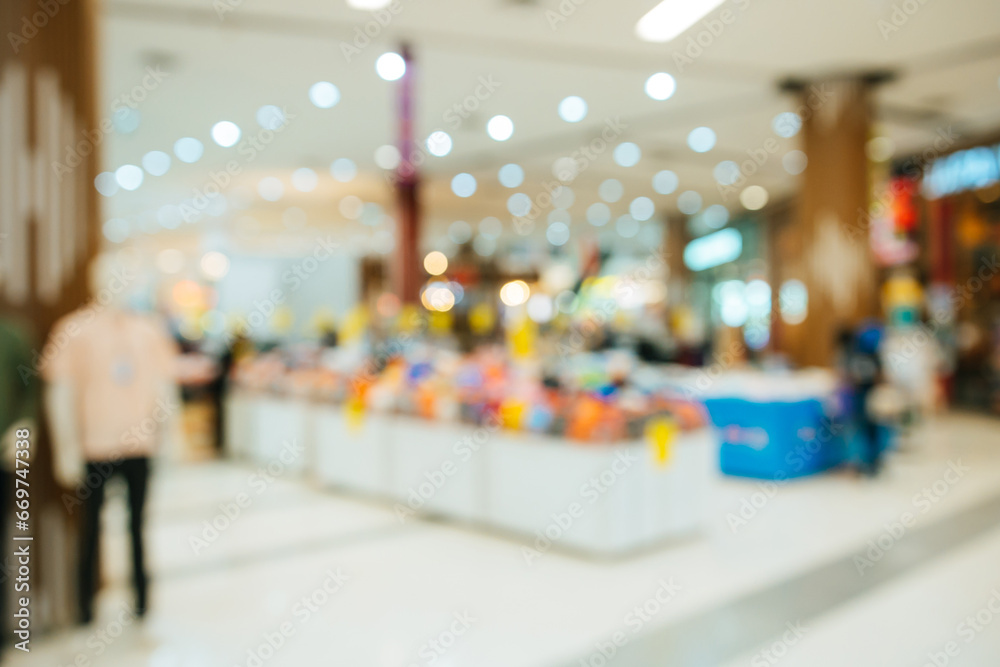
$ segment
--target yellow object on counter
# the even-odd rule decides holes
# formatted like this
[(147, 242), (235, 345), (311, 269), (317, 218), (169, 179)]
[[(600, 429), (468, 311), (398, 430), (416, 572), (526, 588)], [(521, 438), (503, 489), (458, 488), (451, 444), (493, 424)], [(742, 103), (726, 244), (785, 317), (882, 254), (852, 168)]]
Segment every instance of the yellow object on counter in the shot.
[(360, 430), (363, 424), (365, 412), (365, 405), (362, 396), (355, 394), (348, 398), (344, 405), (346, 419), (349, 429), (353, 431)]
[(519, 400), (509, 399), (502, 402), (499, 409), (501, 421), (504, 427), (515, 430), (520, 429), (523, 422), (526, 406), (524, 402)]
[(670, 461), (672, 444), (679, 431), (678, 426), (674, 420), (666, 417), (657, 417), (652, 419), (647, 423), (645, 431), (646, 439), (653, 453), (653, 460), (660, 466), (665, 466)]

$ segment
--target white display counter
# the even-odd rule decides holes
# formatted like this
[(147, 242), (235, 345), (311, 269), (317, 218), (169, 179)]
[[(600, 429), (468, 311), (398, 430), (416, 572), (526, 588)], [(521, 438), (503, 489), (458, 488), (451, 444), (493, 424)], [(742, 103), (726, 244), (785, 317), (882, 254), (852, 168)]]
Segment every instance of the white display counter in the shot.
[(272, 394), (245, 392), (233, 392), (227, 399), (227, 450), (238, 456), (259, 464), (280, 463), (284, 473), (301, 473), (312, 466), (317, 449), (314, 442), (312, 425), (313, 409), (309, 402), (301, 399), (277, 396)]
[(626, 552), (697, 531), (705, 516), (708, 486), (715, 464), (708, 433), (700, 431), (683, 435), (673, 444), (670, 458), (664, 465), (654, 461), (650, 447), (642, 441), (611, 445), (570, 444), (552, 437), (504, 432), (485, 449), (489, 483), (488, 523), (515, 532), (536, 537), (543, 546), (547, 537), (560, 545), (597, 553), (612, 554)]
[[(697, 532), (705, 517), (708, 486), (717, 467), (716, 450), (706, 429), (678, 436), (665, 463), (655, 461), (650, 447), (642, 440), (615, 445), (568, 442), (555, 437), (459, 423), (435, 422), (405, 416), (369, 414), (352, 424), (341, 406), (238, 392), (229, 399), (231, 414), (253, 414), (254, 428), (247, 450), (252, 461), (268, 461), (284, 438), (304, 437), (314, 478), (321, 486), (388, 499), (399, 516), (430, 515), (471, 523), (525, 536), (536, 549), (567, 548), (596, 554), (617, 555)], [(229, 451), (244, 451), (234, 442)]]
[(316, 479), (324, 485), (362, 494), (386, 497), (390, 486), (390, 448), (392, 439), (389, 433), (390, 424), (385, 420), (364, 419), (356, 423), (350, 423), (343, 406), (317, 404), (313, 409), (315, 468)]

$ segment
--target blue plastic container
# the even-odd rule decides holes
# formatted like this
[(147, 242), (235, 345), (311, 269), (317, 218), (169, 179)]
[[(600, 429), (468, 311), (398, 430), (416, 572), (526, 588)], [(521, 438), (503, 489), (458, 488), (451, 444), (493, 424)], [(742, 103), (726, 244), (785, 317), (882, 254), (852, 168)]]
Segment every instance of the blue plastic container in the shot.
[(720, 398), (705, 400), (706, 407), (720, 439), (720, 467), (723, 473), (736, 476), (775, 480), (789, 479), (818, 473), (844, 462), (847, 456), (846, 437), (847, 426), (845, 420), (827, 415), (822, 402), (817, 399), (793, 401), (757, 402), (739, 398)]

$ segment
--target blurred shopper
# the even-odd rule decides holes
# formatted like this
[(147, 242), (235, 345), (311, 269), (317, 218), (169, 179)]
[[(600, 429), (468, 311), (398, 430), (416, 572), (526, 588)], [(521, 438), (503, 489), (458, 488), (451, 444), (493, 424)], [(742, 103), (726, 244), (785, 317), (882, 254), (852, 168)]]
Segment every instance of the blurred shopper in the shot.
[(225, 413), (225, 401), (229, 386), (229, 380), (234, 362), (236, 341), (228, 341), (224, 342), (216, 363), (216, 376), (206, 387), (209, 396), (213, 406), (214, 416), (214, 443), (217, 453), (221, 455), (225, 445), (226, 432)]
[(877, 327), (869, 325), (861, 328), (856, 334), (849, 330), (841, 330), (838, 339), (839, 366), (842, 380), (850, 390), (850, 419), (854, 436), (859, 449), (859, 469), (861, 473), (872, 477), (878, 474), (881, 464), (881, 449), (878, 426), (869, 409), (869, 404), (872, 393), (881, 380), (882, 370), (879, 354), (881, 332)]
[[(13, 474), (17, 448), (18, 432), (23, 430), (35, 436), (35, 426), (38, 384), (36, 379), (27, 332), (15, 322), (0, 317), (0, 451), (3, 455), (0, 459), (0, 544), (7, 545), (7, 522), (10, 518), (10, 502), (14, 493)], [(8, 638), (6, 627), (8, 620), (5, 610), (6, 599), (9, 593), (8, 586), (14, 565), (9, 554), (2, 557), (0, 564), (0, 624), (3, 630), (0, 634), (0, 651)]]
[(143, 517), (151, 458), (158, 444), (176, 427), (180, 406), (173, 378), (176, 349), (165, 328), (153, 317), (124, 310), (121, 300), (102, 307), (94, 302), (64, 317), (55, 325), (50, 341), (60, 349), (45, 368), (46, 389), (45, 400), (53, 442), (57, 480), (68, 488), (77, 488), (76, 500), (82, 506), (83, 520), (78, 578), (80, 620), (86, 624), (92, 620), (97, 573), (100, 515), (107, 481), (120, 473), (127, 482), (136, 616), (145, 615), (148, 601), (143, 542)]

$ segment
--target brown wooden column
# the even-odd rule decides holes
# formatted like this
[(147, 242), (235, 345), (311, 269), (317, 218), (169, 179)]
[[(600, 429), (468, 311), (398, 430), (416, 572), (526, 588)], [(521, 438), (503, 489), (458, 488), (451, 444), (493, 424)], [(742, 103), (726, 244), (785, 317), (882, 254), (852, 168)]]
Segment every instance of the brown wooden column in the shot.
[[(0, 316), (23, 322), (32, 330), (32, 345), (38, 354), (27, 374), (36, 381), (49, 352), (43, 345), (54, 321), (86, 302), (87, 292), (86, 266), (95, 253), (98, 230), (98, 202), (94, 184), (98, 163), (97, 157), (110, 129), (110, 117), (102, 124), (96, 114), (95, 3), (90, 0), (3, 0), (0, 4), (0, 240)], [(44, 415), (40, 415), (38, 426), (32, 434), (30, 474), (32, 546), (34, 553), (31, 589), (32, 640), (48, 628), (69, 623), (76, 614), (73, 579), (76, 561), (72, 527), (80, 512), (69, 515), (53, 477)], [(2, 623), (7, 638), (12, 609), (7, 605)], [(10, 555), (10, 541), (3, 544), (2, 558)]]
[(419, 165), (423, 162), (419, 159), (414, 137), (415, 79), (416, 73), (412, 54), (408, 46), (404, 45), (400, 52), (406, 64), (406, 70), (399, 84), (399, 105), (398, 109), (400, 166), (397, 170), (395, 182), (398, 206), (396, 266), (392, 269), (397, 293), (403, 303), (418, 304), (423, 275), (419, 247), (421, 214), (419, 193), (420, 183)]
[(863, 319), (877, 314), (878, 302), (876, 275), (869, 244), (867, 219), (870, 188), (866, 144), (869, 138), (872, 110), (871, 93), (876, 80), (874, 76), (795, 84), (798, 101), (797, 111), (803, 122), (801, 134), (808, 165), (803, 175), (795, 219), (778, 241), (779, 253), (774, 259), (781, 281), (793, 278), (801, 280), (808, 289), (808, 315), (802, 323), (793, 325), (775, 322), (782, 329), (776, 339), (792, 360), (802, 365), (828, 366), (833, 362), (837, 332), (842, 327), (855, 325)]
[(672, 305), (682, 302), (685, 295), (673, 292), (683, 290), (683, 286), (687, 284), (689, 272), (683, 260), (683, 252), (689, 240), (686, 228), (686, 220), (682, 217), (668, 217), (663, 220), (665, 242), (664, 247), (664, 258), (667, 268), (668, 304)]

